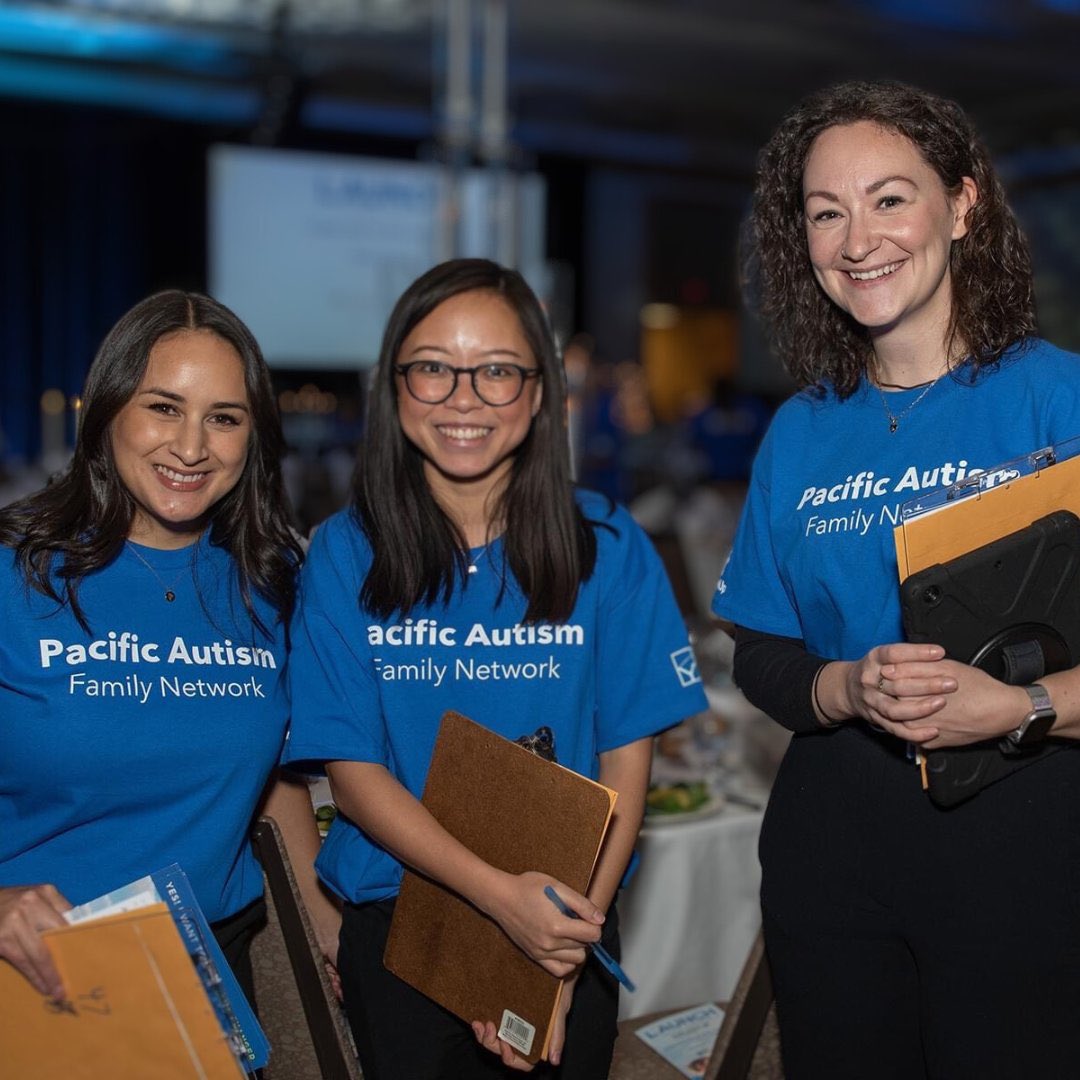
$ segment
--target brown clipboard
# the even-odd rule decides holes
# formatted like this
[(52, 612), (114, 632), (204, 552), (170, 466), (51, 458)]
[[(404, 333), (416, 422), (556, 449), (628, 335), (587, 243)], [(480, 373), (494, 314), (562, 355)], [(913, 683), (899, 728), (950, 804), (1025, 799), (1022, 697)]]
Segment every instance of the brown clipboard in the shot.
[(1060, 447), (1037, 450), (1023, 460), (1034, 470), (1025, 475), (1009, 476), (1017, 469), (1001, 466), (946, 489), (940, 502), (927, 512), (905, 517), (894, 529), (894, 540), (900, 581), (923, 569), (955, 558), (1024, 528), (1041, 518), (1063, 508), (1080, 515), (1080, 456), (1075, 438)]
[(0, 960), (0, 1068), (4, 1076), (52, 1080), (196, 1080), (242, 1080), (244, 1073), (230, 1049), (210, 1000), (165, 904), (154, 904), (144, 908), (44, 932), (43, 937), (62, 978), (68, 1002), (60, 1008), (41, 995), (12, 965)]
[[(490, 864), (514, 874), (534, 870), (546, 873), (585, 894), (615, 805), (616, 792), (534, 754), (455, 712), (443, 715), (422, 801), (449, 833)], [(546, 1058), (552, 1022), (563, 984), (524, 954), (493, 920), (438, 883), (407, 871), (396, 904), (384, 958), (385, 967), (465, 1021), (483, 1020), (504, 1027), (515, 1050), (531, 1062)]]

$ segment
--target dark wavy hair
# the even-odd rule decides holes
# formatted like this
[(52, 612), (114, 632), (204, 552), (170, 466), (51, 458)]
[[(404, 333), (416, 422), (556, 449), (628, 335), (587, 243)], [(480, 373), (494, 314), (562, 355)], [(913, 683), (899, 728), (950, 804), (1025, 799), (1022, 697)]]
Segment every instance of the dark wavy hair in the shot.
[(448, 602), (458, 581), (466, 580), (465, 538), (437, 503), (425, 478), (423, 454), (404, 435), (398, 416), (398, 392), (393, 368), (407, 335), (444, 301), (463, 293), (481, 290), (499, 297), (513, 310), (539, 367), (543, 390), (540, 408), (513, 459), (509, 480), (492, 514), (504, 527), (504, 575), (507, 564), (527, 600), (526, 621), (562, 621), (572, 613), (580, 584), (590, 577), (596, 561), (596, 537), (574, 499), (566, 425), (566, 388), (562, 363), (540, 302), (519, 273), (484, 259), (456, 259), (437, 265), (412, 283), (398, 300), (387, 322), (369, 399), (367, 422), (355, 476), (353, 511), (373, 550), (373, 561), (360, 593), (360, 604), (383, 619), (398, 611), (404, 616), (419, 603)]
[(74, 456), (66, 470), (44, 489), (0, 510), (0, 543), (13, 548), (28, 584), (59, 603), (68, 605), (84, 629), (90, 629), (77, 595), (81, 579), (111, 562), (119, 553), (129, 533), (137, 505), (118, 474), (111, 443), (112, 422), (135, 393), (144, 375), (152, 348), (164, 336), (183, 330), (208, 330), (232, 346), (242, 361), (251, 419), (251, 441), (241, 479), (211, 508), (210, 541), (233, 556), (243, 603), (254, 623), (266, 634), (269, 630), (256, 615), (251, 590), (265, 597), (286, 627), (294, 606), (296, 571), (302, 554), (289, 524), (281, 468), (285, 444), (269, 373), (258, 344), (243, 322), (225, 306), (205, 295), (169, 289), (142, 300), (121, 317), (103, 340), (86, 377)]
[(813, 139), (830, 127), (868, 121), (907, 137), (939, 176), (947, 192), (958, 194), (963, 176), (974, 179), (979, 197), (967, 216), (968, 234), (951, 245), (952, 312), (946, 340), (948, 353), (961, 346), (976, 367), (996, 363), (1012, 344), (1037, 332), (1029, 251), (987, 152), (967, 116), (957, 104), (910, 86), (889, 82), (847, 82), (813, 94), (785, 116), (759, 156), (752, 212), (744, 238), (743, 274), (749, 300), (762, 314), (778, 356), (801, 387), (830, 381), (841, 396), (850, 396), (873, 353), (869, 332), (828, 299), (812, 273), (808, 257), (802, 187), (804, 170)]

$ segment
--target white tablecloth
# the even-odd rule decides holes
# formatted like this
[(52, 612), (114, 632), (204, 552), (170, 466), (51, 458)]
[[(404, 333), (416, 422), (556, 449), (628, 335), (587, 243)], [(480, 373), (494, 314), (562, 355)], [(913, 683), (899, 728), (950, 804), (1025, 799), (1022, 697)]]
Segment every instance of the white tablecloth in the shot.
[(640, 866), (619, 900), (623, 966), (637, 986), (636, 992), (621, 991), (620, 1018), (635, 1017), (651, 1011), (729, 999), (760, 923), (760, 869), (756, 848), (763, 813), (730, 806), (714, 816), (688, 821), (644, 826), (639, 840)]

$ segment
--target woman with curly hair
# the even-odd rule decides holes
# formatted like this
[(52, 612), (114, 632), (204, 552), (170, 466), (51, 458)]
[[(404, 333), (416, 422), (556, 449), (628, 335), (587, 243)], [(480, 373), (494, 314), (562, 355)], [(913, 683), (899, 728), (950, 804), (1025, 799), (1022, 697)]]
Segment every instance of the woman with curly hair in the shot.
[(921, 789), (915, 750), (963, 746), (1017, 732), (1048, 697), (1057, 711), (1053, 737), (1080, 738), (1080, 677), (1075, 670), (1048, 676), (1032, 687), (1011, 686), (946, 657), (941, 646), (904, 643), (893, 532), (902, 502), (1043, 446), (1080, 435), (1080, 359), (1037, 338), (1028, 252), (985, 150), (959, 106), (909, 86), (850, 82), (812, 95), (784, 119), (760, 155), (747, 268), (776, 347), (802, 389), (777, 412), (759, 453), (734, 549), (718, 587), (713, 610), (736, 626), (735, 678), (750, 699), (795, 733), (774, 788), (761, 839), (763, 916), (788, 1078), (1003, 1078), (1073, 1076), (1080, 1051), (1080, 921), (1075, 888), (1080, 870), (1080, 755), (1071, 747), (1003, 779), (950, 811), (936, 808)]
[[(263, 913), (262, 875), (249, 843), (249, 828), (281, 753), (287, 721), (286, 647), (301, 553), (288, 523), (280, 466), (284, 443), (268, 371), (255, 339), (233, 312), (206, 296), (169, 289), (135, 304), (108, 333), (86, 377), (76, 449), (70, 467), (43, 490), (0, 510), (0, 810), (0, 960), (14, 964), (39, 991), (59, 999), (65, 991), (40, 934), (63, 923), (64, 910), (179, 862), (242, 985), (251, 992), (247, 947)], [(269, 794), (269, 805), (310, 865), (319, 844), (306, 786), (282, 781)], [(306, 892), (329, 956), (336, 955), (337, 910), (317, 893), (312, 871)]]

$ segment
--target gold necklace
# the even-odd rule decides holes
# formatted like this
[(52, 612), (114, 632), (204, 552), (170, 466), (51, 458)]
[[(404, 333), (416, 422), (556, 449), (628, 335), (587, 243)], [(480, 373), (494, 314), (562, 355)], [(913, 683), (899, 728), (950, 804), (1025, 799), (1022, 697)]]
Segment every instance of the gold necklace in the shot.
[(171, 604), (176, 598), (174, 587), (186, 573), (190, 572), (192, 561), (188, 562), (176, 579), (172, 587), (164, 581), (156, 569), (137, 549), (130, 541), (125, 541), (128, 548), (135, 556), (153, 575), (164, 591), (164, 599)]

